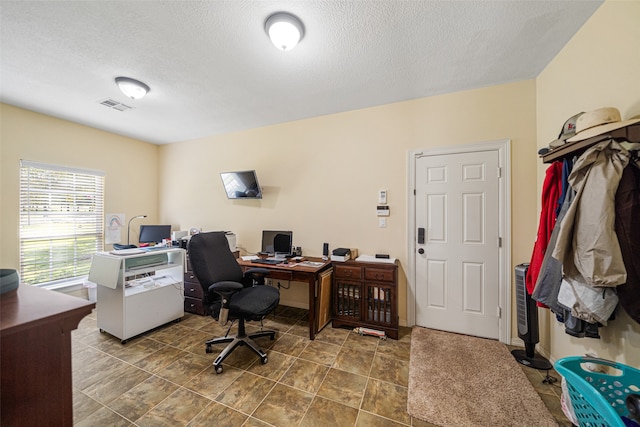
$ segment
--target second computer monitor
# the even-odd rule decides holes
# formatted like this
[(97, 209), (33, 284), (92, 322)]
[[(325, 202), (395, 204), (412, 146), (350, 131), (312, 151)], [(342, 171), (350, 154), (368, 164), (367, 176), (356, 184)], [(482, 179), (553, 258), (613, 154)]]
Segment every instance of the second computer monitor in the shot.
[(171, 225), (141, 225), (140, 228), (139, 239), (139, 243), (159, 243), (163, 241), (163, 239), (171, 239)]
[(275, 255), (291, 255), (292, 251), (292, 231), (285, 231), (263, 230), (262, 235), (262, 252), (264, 252)]

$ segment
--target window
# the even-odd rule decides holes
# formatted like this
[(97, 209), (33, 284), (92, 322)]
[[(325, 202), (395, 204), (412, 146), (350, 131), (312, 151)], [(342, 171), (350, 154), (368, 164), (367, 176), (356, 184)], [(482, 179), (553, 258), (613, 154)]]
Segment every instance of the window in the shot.
[(103, 249), (104, 185), (104, 173), (44, 164), (22, 160), (20, 167), (20, 274), (22, 282), (32, 285), (52, 284), (87, 275), (90, 267), (92, 254)]

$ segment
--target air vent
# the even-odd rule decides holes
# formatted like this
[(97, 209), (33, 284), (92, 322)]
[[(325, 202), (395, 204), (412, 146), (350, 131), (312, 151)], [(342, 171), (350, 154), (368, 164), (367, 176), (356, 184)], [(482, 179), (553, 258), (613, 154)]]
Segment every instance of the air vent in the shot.
[(110, 98), (108, 98), (97, 102), (99, 102), (102, 106), (103, 105), (107, 107), (115, 109), (119, 111), (127, 111), (132, 109), (134, 108), (130, 106)]

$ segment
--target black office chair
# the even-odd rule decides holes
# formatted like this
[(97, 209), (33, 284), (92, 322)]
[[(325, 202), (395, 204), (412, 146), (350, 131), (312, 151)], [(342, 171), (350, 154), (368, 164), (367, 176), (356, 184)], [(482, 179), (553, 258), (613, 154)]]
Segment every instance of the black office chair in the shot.
[(277, 307), (280, 297), (278, 289), (264, 285), (264, 277), (270, 271), (262, 268), (251, 269), (244, 273), (231, 251), (224, 232), (209, 232), (197, 234), (191, 237), (188, 247), (189, 258), (193, 272), (203, 288), (204, 292), (203, 302), (206, 310), (223, 325), (229, 320), (238, 320), (238, 332), (236, 337), (223, 337), (212, 339), (206, 342), (206, 352), (211, 353), (213, 344), (230, 343), (217, 357), (213, 364), (217, 374), (223, 371), (222, 362), (239, 346), (247, 346), (260, 357), (261, 363), (266, 364), (268, 360), (267, 355), (256, 343), (254, 339), (267, 336), (274, 340), (276, 331), (262, 331), (247, 335), (245, 329), (245, 321), (260, 321)]

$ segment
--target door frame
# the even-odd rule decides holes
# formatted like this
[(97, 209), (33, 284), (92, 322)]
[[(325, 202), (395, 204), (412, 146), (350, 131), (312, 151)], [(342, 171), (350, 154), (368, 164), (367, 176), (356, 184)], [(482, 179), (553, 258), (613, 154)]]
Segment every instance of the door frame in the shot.
[(443, 155), (491, 151), (497, 151), (501, 177), (498, 190), (499, 204), (499, 233), (501, 237), (502, 243), (499, 249), (498, 261), (499, 281), (499, 306), (501, 310), (499, 321), (499, 341), (509, 345), (511, 341), (511, 217), (511, 188), (510, 149), (511, 141), (507, 139), (434, 148), (417, 149), (409, 152), (408, 159), (407, 197), (408, 203), (407, 212), (408, 216), (407, 243), (408, 262), (407, 283), (407, 320), (408, 326), (414, 326), (416, 315), (416, 230), (416, 198), (414, 193), (416, 186), (416, 159), (423, 156), (439, 156)]

